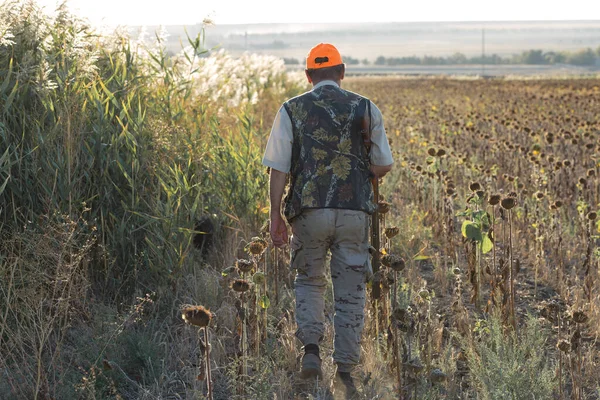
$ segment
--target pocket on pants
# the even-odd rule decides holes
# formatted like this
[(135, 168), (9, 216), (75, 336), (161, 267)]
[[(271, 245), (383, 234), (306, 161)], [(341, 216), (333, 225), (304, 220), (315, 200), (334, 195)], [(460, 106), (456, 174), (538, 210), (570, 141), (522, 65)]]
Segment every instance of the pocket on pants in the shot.
[(290, 242), (290, 247), (291, 251), (290, 258), (290, 267), (294, 270), (304, 270), (305, 266), (305, 263), (303, 251), (303, 244), (296, 235), (293, 235)]
[(372, 271), (371, 258), (369, 251), (369, 243), (362, 243), (355, 249), (349, 249), (344, 257), (345, 262), (353, 271), (363, 273), (368, 281), (373, 273)]

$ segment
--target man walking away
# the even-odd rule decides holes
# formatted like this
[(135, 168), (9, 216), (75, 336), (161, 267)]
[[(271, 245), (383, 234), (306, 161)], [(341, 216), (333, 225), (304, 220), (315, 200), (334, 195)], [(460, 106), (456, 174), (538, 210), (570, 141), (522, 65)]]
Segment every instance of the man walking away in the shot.
[[(351, 374), (360, 360), (360, 345), (364, 322), (364, 310), (366, 299), (366, 281), (371, 268), (369, 258), (369, 215), (374, 212), (377, 202), (373, 197), (371, 178), (383, 176), (392, 169), (393, 160), (379, 109), (365, 97), (340, 88), (345, 72), (345, 65), (338, 50), (331, 44), (321, 43), (311, 49), (306, 59), (306, 77), (313, 86), (312, 90), (285, 102), (276, 116), (264, 155), (263, 164), (270, 167), (270, 235), (275, 246), (282, 247), (289, 243), (285, 218), (292, 227), (291, 248), (291, 266), (296, 272), (295, 283), (297, 336), (303, 345), (304, 352), (300, 374), (303, 378), (322, 377), (319, 345), (324, 333), (324, 295), (327, 283), (326, 268), (327, 251), (331, 252), (330, 269), (335, 301), (333, 359), (337, 367), (336, 382), (350, 399), (357, 393)], [(282, 201), (288, 173), (290, 181), (282, 215)], [(370, 152), (365, 145), (369, 138), (364, 126), (370, 126)]]

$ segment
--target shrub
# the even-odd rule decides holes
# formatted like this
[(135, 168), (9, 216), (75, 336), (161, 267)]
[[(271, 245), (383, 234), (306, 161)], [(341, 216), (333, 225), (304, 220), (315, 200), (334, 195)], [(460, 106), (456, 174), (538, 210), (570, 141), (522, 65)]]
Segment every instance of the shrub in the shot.
[(548, 360), (544, 349), (547, 339), (546, 334), (534, 317), (529, 317), (519, 334), (512, 332), (505, 333), (505, 329), (498, 314), (479, 322), (480, 329), (469, 342), (463, 340), (463, 348), (466, 352), (472, 381), (481, 397), (485, 399), (534, 399), (551, 398), (556, 385), (553, 381), (554, 371)]

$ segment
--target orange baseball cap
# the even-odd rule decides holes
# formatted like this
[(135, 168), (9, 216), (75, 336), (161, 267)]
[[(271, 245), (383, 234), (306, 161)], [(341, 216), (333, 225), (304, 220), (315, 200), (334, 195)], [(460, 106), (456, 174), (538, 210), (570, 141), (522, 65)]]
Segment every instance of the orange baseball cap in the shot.
[(306, 60), (306, 69), (317, 69), (331, 67), (343, 64), (342, 58), (339, 52), (336, 47), (331, 44), (327, 43), (320, 43), (312, 48), (308, 54)]

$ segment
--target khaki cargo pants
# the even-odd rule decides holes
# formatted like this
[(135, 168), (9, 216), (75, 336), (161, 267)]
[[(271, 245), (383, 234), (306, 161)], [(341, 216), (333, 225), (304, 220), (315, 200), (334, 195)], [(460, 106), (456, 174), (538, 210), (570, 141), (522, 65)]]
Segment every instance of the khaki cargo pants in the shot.
[(296, 270), (295, 280), (297, 336), (304, 345), (312, 343), (317, 344), (323, 339), (325, 317), (324, 295), (327, 285), (326, 269), (327, 251), (331, 252), (330, 268), (335, 303), (334, 326), (335, 333), (333, 358), (340, 371), (351, 371), (353, 367), (359, 363), (361, 338), (364, 325), (364, 310), (366, 298), (365, 282), (371, 271), (368, 248), (369, 215), (364, 212), (340, 209), (313, 209), (305, 210), (292, 221), (291, 256), (291, 267)]

